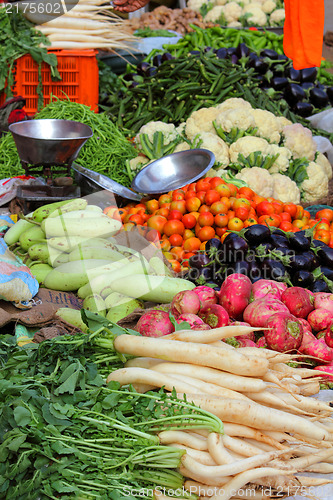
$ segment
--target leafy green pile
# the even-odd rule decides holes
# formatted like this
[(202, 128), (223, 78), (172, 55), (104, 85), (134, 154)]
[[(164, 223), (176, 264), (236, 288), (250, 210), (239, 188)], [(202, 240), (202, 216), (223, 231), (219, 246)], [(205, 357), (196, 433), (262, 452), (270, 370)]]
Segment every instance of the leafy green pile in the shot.
[[(183, 400), (178, 400), (175, 394), (168, 395), (162, 390), (139, 395), (131, 386), (121, 389), (118, 383), (112, 382), (106, 385), (99, 368), (105, 362), (101, 359), (108, 356), (113, 358), (113, 369), (121, 366), (122, 360), (113, 349), (113, 338), (124, 330), (115, 325), (106, 326), (97, 322), (90, 322), (91, 333), (59, 337), (42, 343), (18, 347), (13, 336), (0, 336), (0, 497), (15, 500), (71, 499), (76, 498), (88, 500), (153, 498), (153, 489), (158, 486), (180, 491), (179, 498), (196, 498), (182, 491), (184, 478), (175, 470), (179, 465), (183, 450), (160, 445), (157, 433), (163, 429), (184, 428), (205, 428), (217, 432), (222, 432), (222, 423), (218, 418)], [(88, 318), (95, 316), (87, 312)]]
[[(130, 186), (130, 180), (127, 173), (125, 161), (128, 159), (134, 158), (137, 154), (133, 145), (128, 140), (117, 126), (112, 123), (104, 113), (98, 114), (92, 111), (88, 106), (73, 102), (66, 99), (63, 100), (56, 98), (36, 115), (35, 119), (63, 119), (81, 122), (91, 127), (93, 135), (85, 144), (82, 148), (78, 157), (75, 162), (80, 165), (110, 177), (114, 180), (126, 186)], [(10, 133), (3, 136), (0, 140), (0, 178), (6, 178), (25, 173), (20, 162), (14, 141)]]
[[(12, 87), (14, 83), (14, 65), (16, 60), (23, 55), (30, 54), (33, 59), (38, 63), (40, 69), (42, 61), (50, 66), (51, 74), (52, 78), (58, 80), (62, 79), (57, 69), (57, 58), (55, 54), (48, 53), (46, 46), (50, 45), (48, 38), (39, 31), (35, 30), (30, 22), (26, 20), (22, 13), (14, 8), (1, 7), (0, 10), (0, 92), (5, 89), (7, 97), (12, 95)], [(43, 98), (41, 90), (41, 75), (39, 81), (39, 85), (37, 90), (41, 103)]]

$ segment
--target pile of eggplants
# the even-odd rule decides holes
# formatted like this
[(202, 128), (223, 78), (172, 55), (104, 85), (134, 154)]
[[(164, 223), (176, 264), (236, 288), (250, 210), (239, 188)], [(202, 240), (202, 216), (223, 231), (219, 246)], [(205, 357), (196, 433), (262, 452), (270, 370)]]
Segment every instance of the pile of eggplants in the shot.
[(229, 233), (222, 243), (219, 239), (213, 238), (206, 243), (205, 251), (197, 253), (189, 258), (189, 268), (186, 278), (197, 284), (206, 284), (218, 289), (229, 274), (240, 273), (249, 277), (253, 283), (261, 279), (267, 279), (286, 282), (291, 286), (297, 286), (306, 288), (314, 292), (333, 292), (333, 249), (321, 241), (315, 240), (304, 231), (293, 232), (287, 233), (278, 229), (256, 224), (237, 233), (233, 232)]
[[(325, 86), (317, 80), (318, 71), (315, 67), (298, 70), (293, 69), (292, 61), (286, 56), (279, 54), (273, 49), (263, 49), (259, 53), (253, 52), (243, 42), (236, 47), (214, 49), (206, 46), (203, 50), (207, 52), (212, 50), (219, 59), (230, 59), (233, 64), (255, 69), (253, 76), (259, 83), (261, 88), (266, 91), (273, 100), (278, 101), (285, 100), (291, 110), (298, 116), (307, 117), (328, 107), (333, 104), (333, 86)], [(137, 65), (137, 74), (151, 76), (156, 73), (156, 69), (164, 60), (173, 58), (170, 53), (155, 55), (150, 62), (142, 62)], [(200, 54), (200, 51), (191, 51), (191, 55)], [(135, 74), (131, 73), (126, 79), (134, 78)], [(138, 85), (134, 81), (133, 86)]]

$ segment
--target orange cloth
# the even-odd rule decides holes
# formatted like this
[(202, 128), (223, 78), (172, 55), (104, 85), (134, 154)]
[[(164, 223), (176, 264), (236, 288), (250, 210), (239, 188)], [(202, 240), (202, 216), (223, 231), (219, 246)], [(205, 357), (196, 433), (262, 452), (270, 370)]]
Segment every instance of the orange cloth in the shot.
[(283, 44), (284, 52), (289, 58), (293, 60), (293, 65), (295, 69), (301, 69), (314, 66), (319, 67), (321, 63), (325, 13), (324, 0), (284, 0), (285, 6), (284, 40)]

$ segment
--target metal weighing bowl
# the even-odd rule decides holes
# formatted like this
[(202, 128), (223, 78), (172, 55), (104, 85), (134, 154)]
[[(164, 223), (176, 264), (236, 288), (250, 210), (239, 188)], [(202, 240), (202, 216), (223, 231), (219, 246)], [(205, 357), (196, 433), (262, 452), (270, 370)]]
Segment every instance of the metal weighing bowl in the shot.
[(140, 193), (151, 194), (158, 194), (179, 188), (187, 184), (195, 181), (204, 176), (215, 163), (215, 156), (211, 151), (204, 149), (193, 149), (171, 154), (154, 161), (142, 169), (135, 177), (132, 182), (132, 189)]
[(10, 124), (9, 129), (13, 136), (18, 152), (21, 161), (31, 165), (44, 166), (70, 165), (77, 157), (81, 148), (84, 144), (93, 134), (92, 129), (88, 126), (82, 123), (68, 120), (48, 119), (37, 119)]

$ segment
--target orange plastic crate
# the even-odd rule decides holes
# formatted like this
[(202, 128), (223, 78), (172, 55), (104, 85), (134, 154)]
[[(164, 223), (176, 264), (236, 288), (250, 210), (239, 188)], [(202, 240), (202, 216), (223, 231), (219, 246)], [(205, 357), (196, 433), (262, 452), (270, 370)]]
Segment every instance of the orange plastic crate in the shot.
[[(52, 81), (49, 66), (42, 62), (42, 80), (44, 100), (44, 105), (49, 104), (51, 95), (64, 99), (66, 96), (73, 102), (84, 104), (97, 111), (98, 105), (98, 91), (99, 87), (98, 70), (98, 66), (96, 56), (97, 50), (48, 50), (57, 55), (58, 63), (58, 69), (62, 79), (61, 81), (57, 82)], [(38, 65), (29, 54), (18, 59), (15, 66), (15, 84), (13, 90), (14, 95), (20, 95), (25, 98), (26, 102), (25, 110), (28, 115), (34, 115), (38, 110), (38, 98), (36, 90), (38, 83)], [(4, 102), (5, 97), (3, 92), (0, 97), (0, 105)]]

